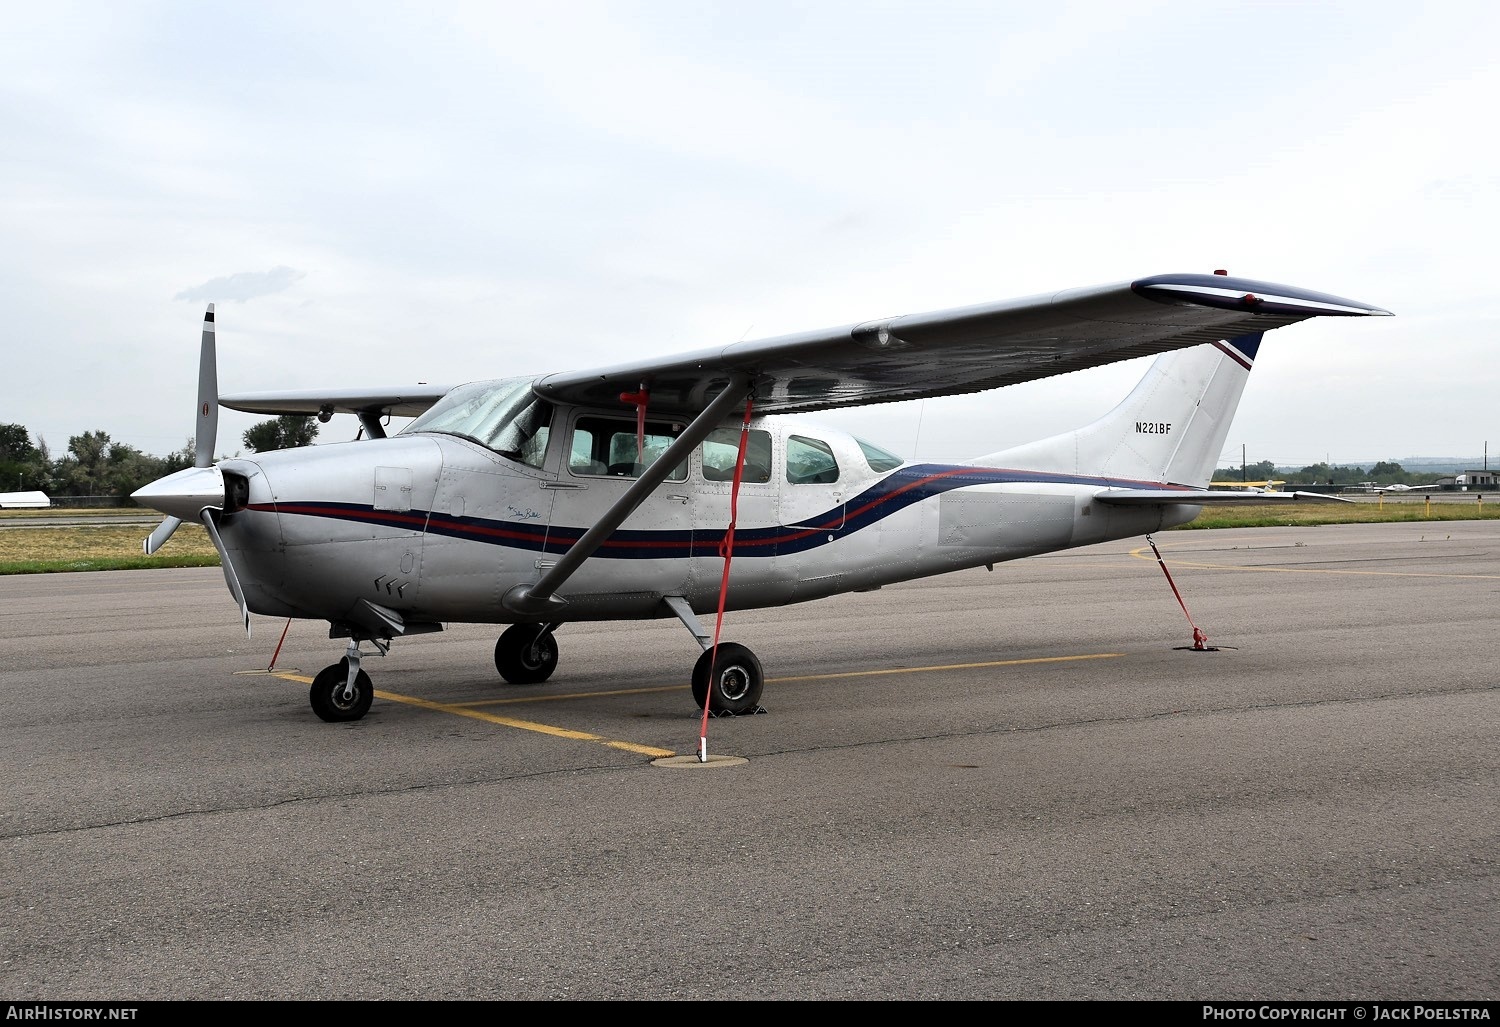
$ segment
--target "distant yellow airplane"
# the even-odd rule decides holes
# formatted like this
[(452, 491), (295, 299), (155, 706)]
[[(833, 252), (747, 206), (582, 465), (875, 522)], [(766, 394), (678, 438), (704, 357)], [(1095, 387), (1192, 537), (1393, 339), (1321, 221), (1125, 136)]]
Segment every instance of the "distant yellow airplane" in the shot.
[(1214, 480), (1210, 484), (1210, 488), (1235, 489), (1254, 489), (1262, 491), (1277, 491), (1278, 487), (1285, 484), (1286, 480), (1254, 481), (1250, 482)]

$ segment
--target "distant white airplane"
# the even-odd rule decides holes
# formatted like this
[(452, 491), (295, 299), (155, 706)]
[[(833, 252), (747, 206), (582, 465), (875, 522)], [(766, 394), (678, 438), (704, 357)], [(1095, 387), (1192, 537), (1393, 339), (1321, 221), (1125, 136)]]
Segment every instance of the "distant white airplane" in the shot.
[(1404, 493), (1416, 491), (1432, 491), (1441, 489), (1441, 485), (1419, 485), (1415, 486), (1399, 483), (1383, 486), (1373, 482), (1363, 482), (1357, 487), (1361, 490), (1378, 493)]
[(0, 493), (0, 508), (8, 509), (13, 508), (49, 508), (52, 504), (51, 499), (44, 493), (40, 491), (26, 491), (24, 492), (16, 492)]

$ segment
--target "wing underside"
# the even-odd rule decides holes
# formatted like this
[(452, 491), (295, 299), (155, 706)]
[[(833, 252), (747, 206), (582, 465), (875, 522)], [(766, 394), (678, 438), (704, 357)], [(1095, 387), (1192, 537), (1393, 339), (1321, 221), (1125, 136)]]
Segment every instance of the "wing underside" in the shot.
[(220, 396), (220, 404), (231, 409), (252, 413), (272, 415), (315, 415), (345, 413), (369, 416), (415, 417), (426, 411), (449, 390), (449, 386), (429, 386), (424, 385), (409, 388), (294, 390), (237, 394)]

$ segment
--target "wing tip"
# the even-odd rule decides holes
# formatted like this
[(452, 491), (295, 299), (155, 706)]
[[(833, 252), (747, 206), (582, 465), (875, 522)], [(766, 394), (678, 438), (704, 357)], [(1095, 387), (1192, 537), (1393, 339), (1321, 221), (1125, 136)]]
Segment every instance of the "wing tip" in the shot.
[(1256, 312), (1312, 316), (1394, 316), (1393, 312), (1364, 302), (1293, 286), (1226, 276), (1221, 273), (1209, 274), (1158, 274), (1130, 283), (1131, 290), (1147, 299), (1170, 304), (1188, 304)]

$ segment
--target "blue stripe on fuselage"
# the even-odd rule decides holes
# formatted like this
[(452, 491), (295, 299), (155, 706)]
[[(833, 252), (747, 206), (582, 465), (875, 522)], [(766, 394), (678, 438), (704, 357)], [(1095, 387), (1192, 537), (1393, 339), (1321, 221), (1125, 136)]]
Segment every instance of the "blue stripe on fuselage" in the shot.
[[(734, 528), (734, 554), (749, 557), (804, 552), (866, 528), (911, 505), (967, 486), (1005, 484), (1056, 484), (1135, 488), (1184, 489), (1159, 482), (960, 465), (925, 464), (904, 466), (841, 505), (793, 524), (753, 528)], [(563, 554), (584, 534), (588, 527), (549, 526), (535, 523), (450, 516), (440, 513), (378, 511), (358, 504), (297, 502), (257, 505), (251, 508), (288, 515), (323, 517), (411, 530), (430, 534), (544, 553)], [(664, 559), (718, 556), (726, 529), (664, 530), (621, 529), (614, 532), (593, 556), (618, 559)]]

